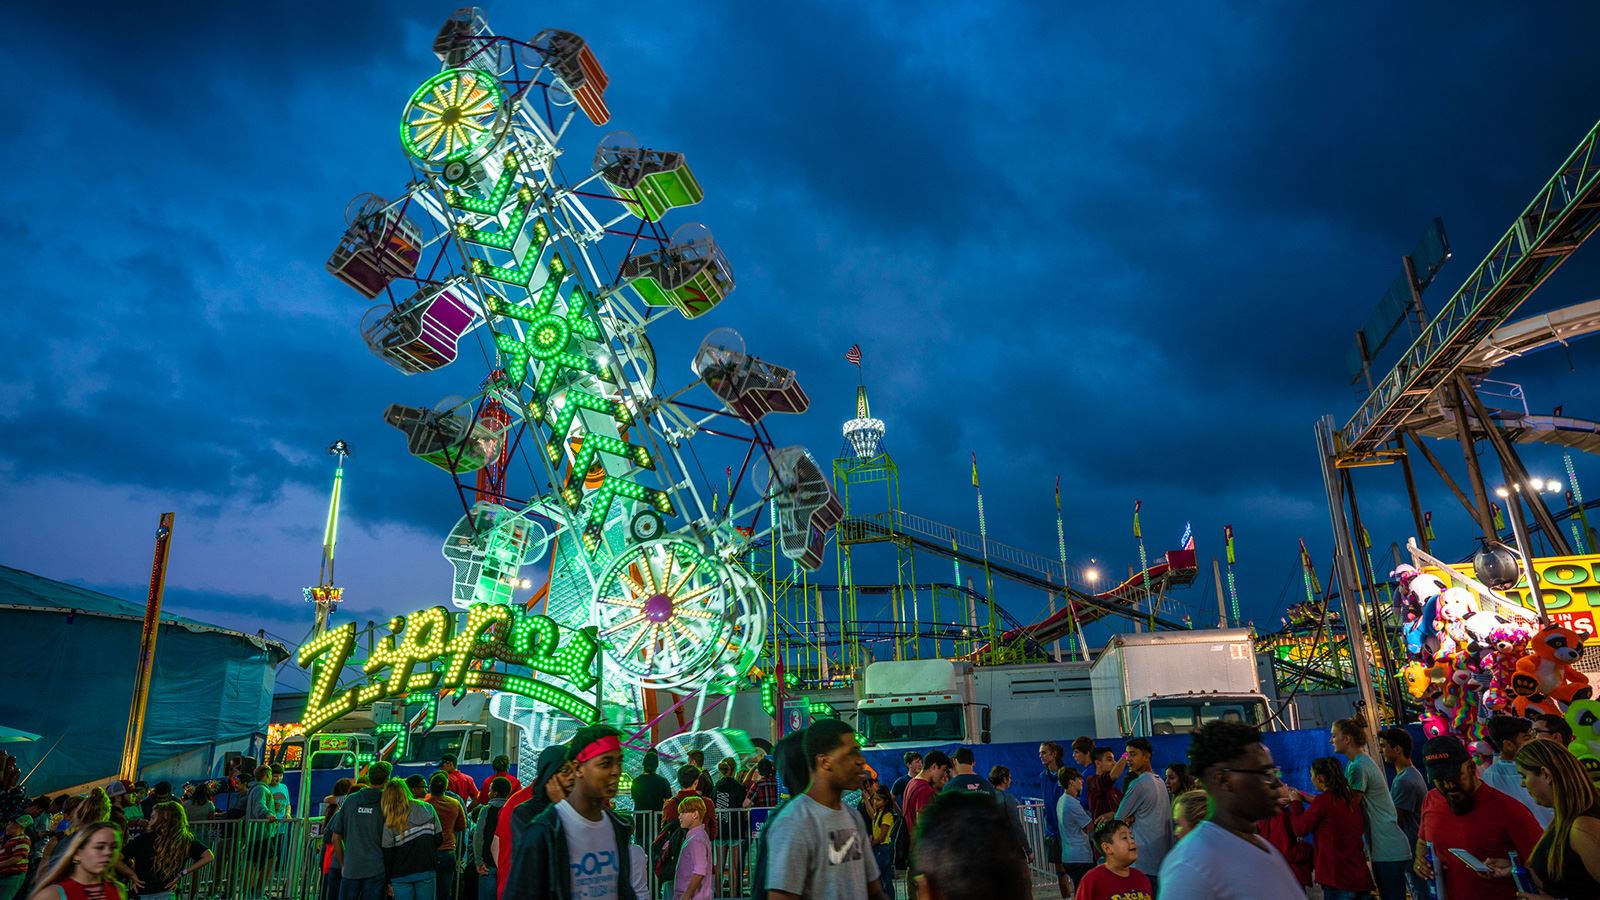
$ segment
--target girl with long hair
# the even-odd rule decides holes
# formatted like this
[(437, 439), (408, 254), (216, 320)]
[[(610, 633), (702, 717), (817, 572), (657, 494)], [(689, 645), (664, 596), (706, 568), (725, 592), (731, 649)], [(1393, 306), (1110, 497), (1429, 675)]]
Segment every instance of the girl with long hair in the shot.
[(126, 894), (114, 877), (116, 859), (120, 845), (120, 833), (108, 823), (101, 822), (83, 825), (67, 839), (60, 855), (44, 868), (34, 883), (36, 887), (29, 900), (125, 900)]
[(48, 839), (41, 858), (54, 863), (72, 837), (86, 826), (109, 822), (111, 815), (111, 804), (109, 796), (103, 788), (95, 787), (83, 798), (76, 798), (58, 831)]
[(1537, 804), (1553, 808), (1554, 818), (1532, 851), (1528, 865), (1542, 888), (1543, 894), (1518, 894), (1530, 897), (1600, 897), (1600, 794), (1581, 765), (1569, 750), (1554, 741), (1534, 740), (1518, 749), (1515, 760), (1524, 785)]
[(392, 887), (394, 900), (434, 900), (436, 893), (437, 851), (444, 841), (438, 816), (433, 806), (413, 799), (411, 791), (402, 780), (390, 780), (384, 788), (380, 805), (384, 820), (381, 843), (386, 875)]
[(1313, 881), (1322, 888), (1325, 900), (1368, 900), (1375, 886), (1368, 864), (1364, 847), (1365, 820), (1361, 796), (1351, 788), (1346, 778), (1344, 761), (1334, 757), (1322, 757), (1313, 761), (1311, 768), (1313, 785), (1319, 792), (1314, 798), (1291, 788), (1292, 797), (1308, 803), (1304, 811), (1291, 814), (1295, 834), (1314, 837)]
[(193, 871), (210, 863), (214, 856), (204, 843), (196, 839), (189, 828), (186, 814), (181, 804), (174, 801), (164, 801), (153, 807), (149, 829), (126, 846), (122, 868), (142, 900), (172, 900), (178, 882)]

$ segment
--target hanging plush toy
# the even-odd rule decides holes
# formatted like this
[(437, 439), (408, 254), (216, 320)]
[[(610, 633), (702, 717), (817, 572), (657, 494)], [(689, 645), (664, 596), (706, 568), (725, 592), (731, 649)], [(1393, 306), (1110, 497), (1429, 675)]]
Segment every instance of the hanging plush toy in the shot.
[(1413, 660), (1405, 665), (1402, 669), (1401, 676), (1407, 692), (1410, 697), (1417, 700), (1422, 700), (1428, 697), (1433, 688), (1433, 682), (1429, 674), (1429, 668), (1425, 666), (1419, 661)]
[(1450, 676), (1443, 686), (1443, 692), (1440, 699), (1441, 711), (1448, 715), (1451, 732), (1468, 743), (1480, 737), (1478, 726), (1481, 708), (1479, 695), (1481, 687), (1477, 679), (1477, 664), (1470, 654), (1462, 652), (1453, 655), (1444, 661), (1449, 667)]
[(1469, 650), (1473, 642), (1473, 636), (1467, 626), (1467, 621), (1478, 612), (1477, 602), (1470, 592), (1463, 588), (1449, 588), (1440, 595), (1438, 601), (1438, 613), (1440, 640), (1439, 655), (1450, 655)]
[(1421, 572), (1411, 565), (1401, 563), (1389, 576), (1397, 579), (1401, 590), (1398, 595), (1406, 598), (1405, 611), (1402, 633), (1409, 656), (1431, 664), (1435, 655), (1441, 651), (1437, 617), (1439, 596), (1445, 591), (1444, 585), (1437, 577)]
[(1560, 713), (1574, 700), (1588, 699), (1593, 694), (1587, 678), (1572, 667), (1582, 653), (1583, 638), (1578, 634), (1560, 625), (1546, 625), (1530, 641), (1531, 653), (1517, 661), (1511, 682), (1512, 690), (1517, 696), (1514, 706), (1518, 715), (1526, 717), (1533, 713)]
[(1511, 683), (1518, 661), (1527, 654), (1530, 634), (1527, 630), (1513, 623), (1493, 631), (1487, 637), (1488, 649), (1483, 656), (1483, 665), (1491, 674), (1490, 690), (1509, 703), (1512, 696)]
[(1594, 782), (1600, 786), (1600, 702), (1587, 699), (1574, 700), (1566, 711), (1565, 718), (1574, 733), (1574, 739), (1568, 747), (1578, 759)]
[(1449, 725), (1439, 713), (1432, 711), (1428, 711), (1421, 716), (1420, 721), (1425, 739), (1443, 736), (1451, 733)]

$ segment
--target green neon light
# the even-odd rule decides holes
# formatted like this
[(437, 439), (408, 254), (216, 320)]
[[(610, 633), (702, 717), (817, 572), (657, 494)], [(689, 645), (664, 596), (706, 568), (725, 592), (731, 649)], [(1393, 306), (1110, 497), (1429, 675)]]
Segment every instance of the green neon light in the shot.
[(538, 262), (549, 239), (548, 226), (540, 219), (534, 219), (531, 244), (527, 252), (511, 266), (498, 266), (481, 258), (474, 258), (469, 261), (469, 267), (473, 274), (493, 280), (512, 285), (531, 291), (531, 283), (538, 270)]
[(526, 380), (528, 367), (534, 359), (542, 363), (533, 387), (537, 398), (549, 397), (562, 368), (590, 374), (606, 382), (614, 380), (610, 370), (599, 365), (597, 361), (576, 351), (578, 338), (594, 341), (602, 340), (598, 326), (589, 315), (590, 295), (577, 285), (568, 298), (564, 314), (551, 311), (556, 291), (552, 284), (566, 272), (563, 266), (558, 277), (556, 264), (561, 257), (552, 255), (551, 279), (541, 291), (534, 306), (528, 309), (491, 301), (490, 310), (496, 314), (524, 322), (525, 339), (519, 340), (513, 335), (496, 332), (496, 345), (508, 362), (507, 370), (515, 380)]
[(423, 162), (441, 164), (475, 157), (500, 138), (500, 129), (494, 126), (504, 108), (505, 94), (499, 83), (487, 73), (476, 69), (453, 69), (441, 72), (422, 83), (411, 96), (400, 124), (400, 141), (408, 154)]
[[(761, 708), (771, 717), (776, 718), (778, 713), (776, 705), (776, 675), (767, 675), (761, 682)], [(837, 711), (827, 702), (807, 700), (808, 714), (813, 718), (837, 718)], [(785, 684), (790, 687), (797, 687), (800, 681), (793, 673), (785, 672)]]
[[(486, 294), (488, 313), (522, 323), (523, 336), (495, 330), (493, 337), (510, 385), (526, 384), (537, 362), (537, 373), (533, 378), (534, 405), (552, 428), (545, 449), (550, 462), (559, 463), (565, 441), (580, 410), (587, 410), (611, 417), (619, 433), (634, 420), (622, 402), (601, 399), (579, 388), (571, 389), (560, 412), (550, 408), (549, 400), (564, 369), (589, 375), (608, 383), (615, 381), (611, 369), (584, 351), (586, 342), (602, 342), (606, 339), (592, 313), (593, 298), (580, 283), (574, 285), (562, 311), (555, 310), (561, 287), (572, 270), (560, 254), (552, 253), (546, 266), (547, 279), (536, 293), (530, 288), (553, 232), (543, 218), (533, 218), (529, 249), (509, 266), (498, 266), (481, 257), (468, 260), (474, 275), (523, 288), (534, 301), (527, 307)], [(519, 172), (517, 152), (506, 151), (501, 172), (487, 194), (473, 197), (456, 191), (446, 192), (445, 201), (452, 207), (505, 221), (495, 232), (460, 224), (456, 231), (466, 242), (512, 251), (527, 222), (535, 192), (527, 185), (512, 191)], [(587, 497), (591, 505), (581, 540), (590, 552), (598, 548), (612, 501), (620, 497), (648, 505), (664, 515), (675, 514), (675, 507), (667, 493), (609, 473)], [(560, 496), (571, 509), (583, 504), (582, 479), (600, 453), (616, 456), (639, 468), (654, 469), (654, 460), (648, 449), (585, 428), (580, 446)]]
[(381, 639), (363, 668), (369, 677), (368, 683), (336, 693), (334, 687), (354, 647), (354, 622), (329, 631), (302, 646), (296, 657), (302, 667), (312, 664), (313, 678), (301, 724), (310, 732), (359, 706), (388, 697), (404, 696), (414, 703), (417, 691), (478, 689), (506, 690), (546, 702), (589, 724), (599, 719), (594, 704), (547, 682), (516, 674), (469, 668), (472, 661), (492, 659), (563, 679), (580, 691), (592, 688), (597, 680), (593, 664), (599, 648), (592, 627), (569, 632), (564, 641), (555, 620), (522, 613), (502, 604), (479, 604), (469, 610), (461, 627), (444, 607), (436, 606), (390, 620), (390, 633)]

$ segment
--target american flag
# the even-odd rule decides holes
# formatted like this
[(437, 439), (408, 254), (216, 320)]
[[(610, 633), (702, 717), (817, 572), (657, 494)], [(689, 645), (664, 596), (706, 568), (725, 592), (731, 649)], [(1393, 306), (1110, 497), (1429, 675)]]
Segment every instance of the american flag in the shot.
[(861, 349), (859, 344), (853, 344), (847, 351), (845, 355), (846, 361), (859, 367), (861, 364)]

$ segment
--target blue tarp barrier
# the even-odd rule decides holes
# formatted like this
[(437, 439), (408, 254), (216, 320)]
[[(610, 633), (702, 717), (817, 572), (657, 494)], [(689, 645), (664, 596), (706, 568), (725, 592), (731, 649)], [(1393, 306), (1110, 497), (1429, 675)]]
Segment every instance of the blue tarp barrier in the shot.
[[(948, 754), (961, 746), (968, 746), (976, 756), (975, 770), (985, 777), (994, 765), (1004, 765), (1011, 770), (1014, 793), (1023, 798), (1044, 797), (1045, 772), (1039, 757), (1039, 742), (970, 745), (942, 744), (917, 749), (923, 752), (936, 748)], [(1333, 755), (1327, 729), (1264, 733), (1262, 742), (1271, 751), (1275, 763), (1283, 769), (1285, 782), (1311, 792), (1310, 765), (1318, 757)], [(1153, 750), (1153, 768), (1159, 774), (1172, 762), (1186, 762), (1190, 735), (1158, 735), (1150, 738)], [(881, 783), (889, 784), (906, 773), (902, 759), (906, 748), (865, 751), (868, 762), (879, 774)], [(1099, 745), (1110, 747), (1119, 755), (1125, 750), (1126, 739), (1098, 739)], [(1066, 751), (1066, 764), (1071, 766), (1070, 745), (1075, 736), (1054, 738)]]

